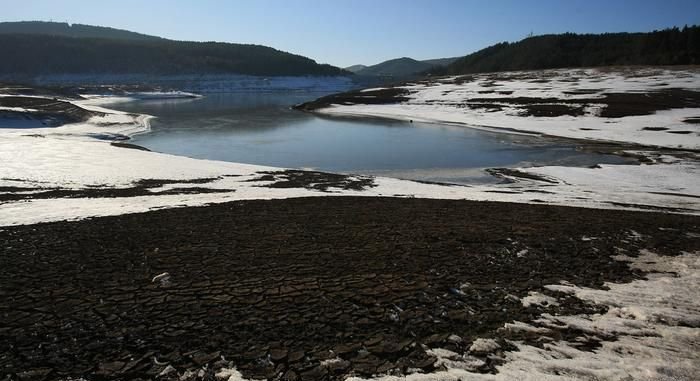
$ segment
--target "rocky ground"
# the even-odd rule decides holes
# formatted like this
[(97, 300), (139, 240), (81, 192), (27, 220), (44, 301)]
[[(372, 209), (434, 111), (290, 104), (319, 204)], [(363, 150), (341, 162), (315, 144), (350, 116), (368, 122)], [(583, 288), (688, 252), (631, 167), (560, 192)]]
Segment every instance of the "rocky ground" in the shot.
[[(615, 340), (614, 335), (598, 336), (567, 326), (540, 334), (503, 330), (505, 323), (519, 321), (535, 325), (542, 312), (565, 315), (601, 312), (606, 308), (542, 287), (566, 281), (579, 286), (602, 288), (605, 282), (629, 282), (645, 275), (612, 258), (620, 254), (635, 256), (644, 248), (669, 257), (700, 248), (700, 218), (691, 216), (502, 203), (439, 200), (342, 197), (320, 197), (264, 201), (242, 201), (197, 208), (173, 209), (71, 222), (60, 222), (1, 228), (0, 240), (0, 380), (85, 379), (213, 378), (218, 369), (235, 367), (247, 378), (306, 380), (341, 379), (349, 375), (399, 374), (441, 370), (430, 348), (439, 348), (473, 356), (480, 361), (474, 372), (496, 372), (505, 352), (515, 350), (509, 339), (539, 345), (565, 339), (584, 352), (599, 348), (601, 340)], [(523, 302), (532, 291), (559, 298), (559, 306)], [(498, 345), (485, 345), (476, 339), (493, 338)], [(295, 173), (287, 173), (284, 181), (295, 181)]]

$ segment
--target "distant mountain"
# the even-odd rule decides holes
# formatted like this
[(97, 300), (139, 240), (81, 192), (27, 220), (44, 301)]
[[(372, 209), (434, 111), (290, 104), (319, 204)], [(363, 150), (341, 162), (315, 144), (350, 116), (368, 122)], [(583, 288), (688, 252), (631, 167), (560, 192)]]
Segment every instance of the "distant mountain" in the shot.
[(30, 21), (22, 21), (20, 22), (4, 22), (0, 23), (0, 34), (20, 34), (43, 35), (48, 35), (81, 38), (101, 38), (131, 40), (160, 40), (162, 38), (129, 31), (106, 27), (102, 27), (78, 24), (73, 24), (54, 22)]
[(433, 65), (410, 58), (406, 57), (389, 60), (375, 65), (369, 66), (364, 69), (354, 72), (358, 75), (369, 76), (403, 77), (411, 75), (425, 71), (431, 68)]
[(421, 62), (427, 63), (433, 66), (446, 66), (463, 57), (464, 56), (460, 56), (458, 57), (442, 58), (436, 59), (422, 60)]
[(5, 78), (14, 76), (21, 77), (68, 74), (145, 74), (160, 75), (183, 74), (237, 74), (267, 76), (294, 76), (311, 75), (330, 76), (351, 74), (341, 69), (327, 64), (319, 64), (308, 58), (259, 45), (210, 42), (196, 42), (176, 41), (109, 28), (81, 25), (71, 25), (60, 23), (32, 22), (14, 23), (0, 23), (0, 51), (9, 52), (0, 61), (0, 73)]
[(360, 65), (354, 65), (345, 69), (361, 76), (376, 76), (398, 78), (403, 78), (418, 75), (427, 71), (431, 71), (437, 67), (445, 66), (463, 57), (444, 58), (425, 60), (420, 61), (407, 57), (403, 57), (382, 62), (378, 64), (370, 66)]
[(689, 65), (700, 64), (700, 25), (681, 29), (675, 28), (647, 33), (635, 33), (575, 34), (571, 33), (530, 37), (515, 43), (504, 42), (491, 46), (459, 59), (434, 74), (460, 74), (514, 70), (536, 70), (540, 69), (626, 65)]
[(365, 65), (357, 64), (359, 65), (354, 65), (344, 68), (344, 70), (354, 73), (356, 73), (368, 67)]

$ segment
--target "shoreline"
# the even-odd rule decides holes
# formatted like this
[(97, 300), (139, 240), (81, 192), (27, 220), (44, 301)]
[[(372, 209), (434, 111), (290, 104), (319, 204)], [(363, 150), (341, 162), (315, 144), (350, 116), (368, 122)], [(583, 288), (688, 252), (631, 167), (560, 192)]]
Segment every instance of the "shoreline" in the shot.
[(700, 71), (697, 67), (672, 70), (646, 67), (632, 73), (628, 70), (570, 69), (476, 74), (410, 81), (389, 86), (334, 94), (295, 106), (298, 110), (336, 116), (367, 116), (428, 123), (444, 123), (479, 129), (483, 128), (583, 140), (639, 145), (648, 147), (700, 151), (699, 129), (693, 121), (700, 113)]
[[(491, 171), (505, 183), (455, 186), (371, 176), (372, 186), (360, 189), (347, 189), (327, 175), (312, 171), (301, 177), (292, 170), (262, 166), (194, 159), (153, 152), (131, 150), (110, 146), (110, 142), (124, 140), (120, 137), (147, 132), (152, 116), (125, 113), (109, 109), (107, 104), (128, 99), (123, 97), (89, 96), (82, 100), (66, 100), (97, 114), (85, 122), (60, 127), (0, 131), (0, 157), (6, 165), (0, 169), (0, 201), (0, 226), (5, 226), (62, 220), (70, 220), (175, 207), (194, 206), (238, 200), (338, 195), (349, 196), (461, 199), (572, 206), (577, 207), (619, 209), (692, 214), (700, 214), (700, 206), (695, 200), (700, 172), (697, 158), (680, 156), (678, 152), (633, 150), (633, 146), (620, 152), (615, 146), (609, 153), (631, 156), (650, 164), (630, 165), (600, 165), (595, 168), (582, 168), (547, 166)], [(138, 182), (151, 179), (167, 180), (170, 185), (141, 189)], [(192, 188), (187, 182), (204, 177), (212, 180)], [(367, 176), (334, 175), (349, 181)], [(324, 190), (315, 189), (314, 181), (321, 181)], [(130, 197), (114, 197), (117, 193)]]
[(450, 121), (435, 119), (430, 119), (412, 118), (407, 116), (375, 113), (374, 114), (359, 112), (355, 113), (343, 111), (342, 113), (336, 113), (332, 111), (323, 111), (324, 109), (311, 111), (301, 110), (300, 111), (314, 114), (321, 117), (340, 119), (373, 119), (397, 121), (411, 123), (415, 122), (434, 125), (444, 125), (471, 129), (499, 134), (505, 134), (532, 137), (541, 137), (554, 141), (558, 141), (578, 144), (584, 147), (611, 146), (612, 150), (609, 152), (632, 150), (646, 150), (696, 153), (700, 153), (700, 148), (684, 148), (642, 144), (632, 142), (600, 139), (579, 138), (556, 135), (527, 130), (522, 130), (510, 127), (501, 127), (475, 124), (471, 123)]

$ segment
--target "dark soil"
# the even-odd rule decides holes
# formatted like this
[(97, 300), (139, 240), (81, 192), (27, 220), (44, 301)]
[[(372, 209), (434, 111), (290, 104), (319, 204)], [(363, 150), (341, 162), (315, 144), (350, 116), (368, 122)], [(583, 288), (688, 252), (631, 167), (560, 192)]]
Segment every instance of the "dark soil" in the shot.
[(314, 111), (319, 109), (328, 107), (334, 104), (388, 104), (401, 103), (409, 99), (405, 96), (409, 94), (408, 90), (401, 88), (387, 88), (373, 91), (353, 91), (326, 96), (313, 101), (300, 104), (292, 107), (295, 109), (303, 111)]
[[(107, 198), (183, 194), (210, 193), (224, 193), (235, 192), (235, 190), (227, 189), (215, 189), (204, 187), (193, 187), (188, 185), (193, 184), (207, 184), (219, 178), (200, 178), (202, 179), (179, 180), (157, 179), (145, 179), (137, 181), (132, 187), (117, 188), (104, 186), (94, 186), (89, 188), (79, 189), (53, 188), (21, 187), (0, 187), (0, 203), (4, 202), (21, 200), (36, 199), (71, 198)], [(165, 190), (167, 191), (154, 190), (163, 186), (173, 184), (184, 185)], [(22, 191), (31, 193), (17, 193)]]
[(488, 112), (495, 112), (502, 111), (504, 107), (498, 104), (490, 103), (476, 103), (468, 102), (470, 103), (465, 103), (464, 106), (469, 108), (472, 109), (480, 109), (484, 110)]
[(573, 90), (563, 91), (564, 94), (571, 95), (587, 95), (596, 94), (600, 93), (604, 91), (603, 89), (575, 89)]
[(147, 148), (142, 146), (130, 143), (116, 142), (109, 143), (113, 146), (123, 148), (139, 150), (144, 151), (149, 151), (150, 153), (150, 149)]
[(489, 168), (485, 171), (493, 176), (501, 178), (508, 180), (508, 177), (515, 177), (533, 180), (555, 184), (559, 183), (557, 181), (541, 176), (535, 174), (517, 170), (509, 168)]
[(616, 118), (628, 116), (645, 115), (652, 114), (657, 111), (679, 108), (696, 108), (700, 107), (700, 92), (681, 89), (668, 89), (664, 90), (645, 93), (611, 93), (605, 94), (604, 102), (607, 106), (602, 110), (601, 117)]
[[(147, 213), (5, 228), (0, 229), (0, 372), (7, 379), (153, 379), (170, 364), (180, 372), (209, 366), (204, 379), (217, 367), (235, 365), (247, 377), (313, 380), (340, 379), (351, 373), (367, 376), (379, 372), (404, 373), (408, 367), (434, 371), (435, 362), (420, 345), (447, 348), (463, 354), (476, 337), (494, 337), (503, 344), (502, 350), (513, 350), (502, 339), (537, 340), (499, 329), (512, 320), (531, 322), (544, 311), (543, 307), (523, 307), (518, 299), (562, 280), (589, 287), (602, 287), (605, 281), (626, 282), (644, 276), (610, 257), (619, 254), (635, 255), (642, 247), (667, 256), (700, 248), (700, 239), (685, 233), (700, 231), (700, 218), (680, 215), (481, 202), (353, 197), (318, 198), (237, 202), (205, 207), (163, 210)], [(583, 337), (582, 350), (594, 349), (601, 340), (575, 330), (562, 329), (551, 333), (551, 340)], [(604, 309), (569, 298), (548, 313), (600, 312)], [(493, 372), (499, 358), (485, 352), (482, 372)], [(341, 357), (332, 365), (320, 366), (322, 359)]]
[(313, 171), (291, 170), (285, 170), (283, 171), (267, 171), (257, 172), (262, 176), (246, 181), (255, 182), (263, 182), (275, 181), (271, 184), (261, 185), (262, 187), (277, 188), (303, 188), (327, 192), (331, 192), (331, 188), (338, 190), (347, 190), (362, 191), (376, 186), (372, 177), (353, 175), (348, 175)]
[[(485, 98), (471, 98), (466, 103), (489, 104), (520, 106), (526, 109), (534, 105), (538, 107), (549, 106), (549, 110), (540, 116), (551, 116), (572, 115), (572, 108), (574, 116), (581, 115), (584, 107), (590, 104), (601, 104), (605, 106), (602, 110), (600, 116), (606, 118), (619, 118), (629, 116), (649, 115), (661, 110), (666, 110), (678, 108), (695, 108), (700, 107), (700, 92), (682, 89), (666, 89), (642, 93), (604, 93), (602, 98), (563, 99), (551, 98), (517, 97)], [(560, 104), (569, 105), (568, 109)]]
[(581, 116), (585, 114), (583, 106), (572, 106), (556, 104), (534, 104), (530, 105), (520, 106), (521, 111), (521, 116), (549, 117), (553, 117), (566, 115), (571, 116)]
[(17, 107), (34, 109), (39, 112), (23, 113), (3, 111), (3, 113), (8, 114), (13, 113), (20, 117), (29, 117), (41, 120), (48, 126), (59, 126), (63, 124), (80, 122), (88, 119), (93, 116), (103, 114), (86, 110), (71, 103), (50, 98), (41, 98), (17, 96), (8, 96), (4, 97), (0, 97), (0, 106), (5, 107)]

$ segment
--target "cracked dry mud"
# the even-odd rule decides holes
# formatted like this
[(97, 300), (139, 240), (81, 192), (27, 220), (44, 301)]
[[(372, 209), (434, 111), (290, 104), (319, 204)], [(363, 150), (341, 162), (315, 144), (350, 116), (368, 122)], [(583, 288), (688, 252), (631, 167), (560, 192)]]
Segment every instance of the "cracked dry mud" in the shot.
[[(475, 338), (495, 338), (501, 351), (512, 350), (503, 339), (523, 340), (536, 343), (542, 338), (510, 334), (498, 328), (513, 320), (531, 322), (544, 311), (542, 306), (525, 306), (519, 301), (531, 291), (547, 293), (542, 286), (565, 280), (580, 286), (602, 287), (604, 281), (625, 282), (644, 276), (610, 257), (620, 254), (635, 255), (642, 247), (666, 256), (700, 248), (700, 218), (690, 216), (500, 203), (415, 199), (329, 197), (237, 202), (204, 207), (176, 209), (71, 222), (59, 222), (0, 229), (0, 379), (152, 379), (167, 370), (162, 378), (176, 378), (187, 370), (208, 369), (199, 376), (209, 378), (217, 367), (236, 366), (245, 377), (298, 380), (340, 379), (349, 374), (403, 373), (410, 369), (435, 370), (435, 360), (424, 349), (443, 348), (466, 354)], [(569, 296), (546, 310), (553, 314), (590, 313), (601, 309)], [(550, 340), (584, 338), (577, 341), (583, 351), (596, 348), (601, 338), (585, 337), (585, 333), (564, 329), (551, 335)], [(501, 353), (471, 353), (484, 361), (480, 372), (494, 372)]]

